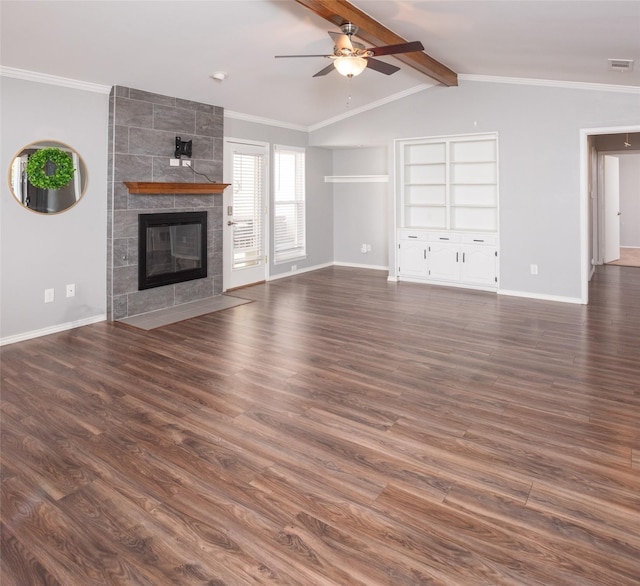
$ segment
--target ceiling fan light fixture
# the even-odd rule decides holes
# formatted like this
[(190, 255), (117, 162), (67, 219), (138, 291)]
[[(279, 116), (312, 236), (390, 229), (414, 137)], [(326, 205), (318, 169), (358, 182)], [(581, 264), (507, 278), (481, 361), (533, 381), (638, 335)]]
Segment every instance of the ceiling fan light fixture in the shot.
[(352, 77), (361, 74), (367, 66), (367, 61), (365, 58), (356, 56), (339, 56), (334, 61), (334, 66), (340, 74), (346, 77)]

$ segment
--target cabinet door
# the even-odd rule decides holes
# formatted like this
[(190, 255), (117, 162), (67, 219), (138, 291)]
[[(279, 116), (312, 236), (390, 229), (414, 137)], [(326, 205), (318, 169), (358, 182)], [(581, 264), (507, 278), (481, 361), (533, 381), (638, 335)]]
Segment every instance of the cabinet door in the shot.
[(426, 242), (407, 240), (399, 240), (398, 274), (402, 276), (425, 278), (427, 275)]
[(429, 245), (428, 252), (428, 258), (429, 278), (439, 280), (458, 282), (460, 279), (461, 254), (459, 245), (434, 243)]
[(496, 286), (497, 264), (496, 249), (489, 246), (475, 246), (470, 245), (462, 247), (461, 270), (461, 282), (471, 284), (491, 286)]

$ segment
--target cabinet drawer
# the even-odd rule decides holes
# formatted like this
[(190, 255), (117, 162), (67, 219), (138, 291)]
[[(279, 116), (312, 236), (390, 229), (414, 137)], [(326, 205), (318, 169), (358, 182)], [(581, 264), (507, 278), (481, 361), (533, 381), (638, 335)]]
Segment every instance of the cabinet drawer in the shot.
[(398, 232), (398, 238), (402, 240), (407, 240), (427, 242), (427, 232), (418, 230), (414, 230), (400, 229)]
[(475, 234), (465, 234), (461, 235), (461, 242), (467, 244), (471, 244), (488, 245), (497, 246), (497, 234)]
[(457, 233), (441, 232), (433, 232), (428, 234), (428, 242), (445, 242), (460, 243), (461, 235)]

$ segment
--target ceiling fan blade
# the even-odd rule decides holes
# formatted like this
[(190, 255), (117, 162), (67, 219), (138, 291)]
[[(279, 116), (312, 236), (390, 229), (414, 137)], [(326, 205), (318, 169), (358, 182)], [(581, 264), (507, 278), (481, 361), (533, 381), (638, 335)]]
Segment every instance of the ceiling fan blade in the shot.
[(318, 77), (326, 75), (335, 69), (333, 62), (332, 63), (315, 74), (313, 77)]
[(316, 57), (323, 57), (328, 58), (332, 56), (330, 55), (276, 55), (275, 58), (295, 58)]
[(367, 67), (386, 75), (390, 75), (400, 70), (400, 68), (398, 67), (376, 59), (371, 58), (367, 58)]
[(423, 45), (419, 40), (414, 42), (410, 42), (384, 46), (367, 49), (375, 56), (390, 55), (425, 50)]
[(344, 34), (331, 31), (328, 33), (331, 37), (336, 47), (340, 50), (345, 49), (352, 53), (353, 47), (351, 40), (349, 36)]

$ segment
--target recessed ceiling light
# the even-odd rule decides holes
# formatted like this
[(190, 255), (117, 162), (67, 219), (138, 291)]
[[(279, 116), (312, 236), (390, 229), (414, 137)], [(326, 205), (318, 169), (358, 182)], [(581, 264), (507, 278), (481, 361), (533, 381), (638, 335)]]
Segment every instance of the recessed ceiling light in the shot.
[(628, 72), (632, 70), (634, 61), (631, 59), (609, 59), (609, 68), (612, 70), (622, 72)]
[(223, 81), (226, 79), (228, 74), (225, 72), (214, 72), (210, 77), (215, 80), (219, 81)]

